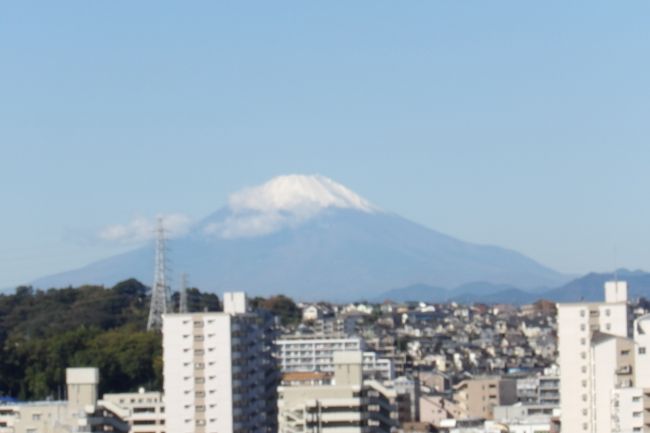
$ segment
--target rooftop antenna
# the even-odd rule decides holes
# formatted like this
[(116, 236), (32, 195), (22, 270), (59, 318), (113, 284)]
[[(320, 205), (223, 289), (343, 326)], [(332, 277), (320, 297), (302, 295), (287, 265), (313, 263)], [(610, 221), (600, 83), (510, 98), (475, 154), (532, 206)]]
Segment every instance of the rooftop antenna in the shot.
[(165, 247), (166, 243), (165, 232), (163, 224), (163, 219), (159, 216), (156, 232), (155, 264), (154, 275), (154, 282), (152, 287), (151, 300), (148, 320), (147, 325), (147, 330), (160, 330), (162, 327), (162, 315), (167, 313), (169, 292), (166, 279), (167, 271), (165, 257)]
[(181, 276), (180, 298), (179, 309), (179, 313), (189, 313), (188, 307), (187, 298), (188, 295), (187, 290), (187, 274), (183, 273)]

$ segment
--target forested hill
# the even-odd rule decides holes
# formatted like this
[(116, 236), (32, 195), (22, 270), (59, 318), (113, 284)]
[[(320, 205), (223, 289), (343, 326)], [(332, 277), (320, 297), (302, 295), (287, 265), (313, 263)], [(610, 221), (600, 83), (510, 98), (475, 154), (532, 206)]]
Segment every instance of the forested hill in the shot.
[[(120, 392), (134, 390), (141, 386), (151, 389), (161, 389), (162, 379), (161, 334), (145, 331), (149, 303), (147, 287), (132, 278), (110, 288), (93, 286), (35, 291), (28, 287), (19, 287), (13, 295), (0, 295), (0, 394), (22, 399), (56, 398), (65, 391), (65, 368), (79, 366), (97, 366), (100, 370), (100, 395), (105, 392)], [(195, 289), (190, 289), (188, 299), (190, 311), (219, 310), (219, 300), (216, 295), (202, 293)], [(178, 293), (172, 299), (178, 303)]]

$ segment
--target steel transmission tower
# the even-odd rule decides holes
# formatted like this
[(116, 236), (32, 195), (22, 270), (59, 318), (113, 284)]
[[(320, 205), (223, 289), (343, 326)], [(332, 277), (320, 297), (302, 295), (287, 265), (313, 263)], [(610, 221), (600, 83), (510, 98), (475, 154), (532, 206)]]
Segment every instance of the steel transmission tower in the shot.
[(183, 273), (181, 276), (180, 298), (179, 309), (179, 313), (188, 313), (188, 305), (187, 300), (188, 302), (187, 295), (188, 295), (187, 290), (187, 274)]
[(156, 233), (155, 266), (154, 277), (154, 282), (152, 287), (150, 308), (147, 326), (147, 330), (158, 330), (162, 329), (162, 315), (167, 313), (169, 292), (167, 284), (167, 270), (165, 258), (166, 246), (165, 233), (162, 218), (159, 218)]

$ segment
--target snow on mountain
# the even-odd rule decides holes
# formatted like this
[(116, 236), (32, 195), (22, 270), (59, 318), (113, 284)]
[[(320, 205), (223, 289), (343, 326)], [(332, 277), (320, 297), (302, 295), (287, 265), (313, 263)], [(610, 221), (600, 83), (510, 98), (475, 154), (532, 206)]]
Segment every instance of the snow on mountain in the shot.
[(276, 177), (259, 186), (245, 189), (230, 195), (228, 209), (230, 213), (227, 218), (204, 225), (204, 233), (211, 235), (216, 235), (222, 238), (234, 238), (266, 235), (288, 227), (294, 227), (312, 218), (325, 209), (332, 208), (357, 210), (362, 212), (371, 213), (378, 211), (376, 207), (344, 186), (326, 177), (318, 175), (287, 175)]

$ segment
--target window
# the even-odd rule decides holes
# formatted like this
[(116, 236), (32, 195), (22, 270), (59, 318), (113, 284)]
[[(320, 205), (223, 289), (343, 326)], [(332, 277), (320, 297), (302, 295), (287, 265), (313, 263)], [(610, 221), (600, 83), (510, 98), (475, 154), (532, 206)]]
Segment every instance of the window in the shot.
[(644, 347), (639, 347), (638, 352), (641, 355), (645, 355), (646, 353), (646, 348)]
[(587, 330), (586, 329), (586, 328), (585, 324), (581, 324), (580, 326), (580, 330), (583, 331)]
[(609, 331), (611, 330), (611, 324), (607, 323), (606, 326), (606, 330)]
[(608, 307), (605, 311), (606, 316), (610, 316), (611, 314), (611, 312), (609, 308)]
[(41, 414), (35, 413), (33, 414), (32, 415), (32, 420), (35, 421), (39, 421), (41, 418)]
[(580, 312), (580, 316), (583, 317), (585, 317), (586, 313), (586, 312), (585, 310), (581, 310)]

